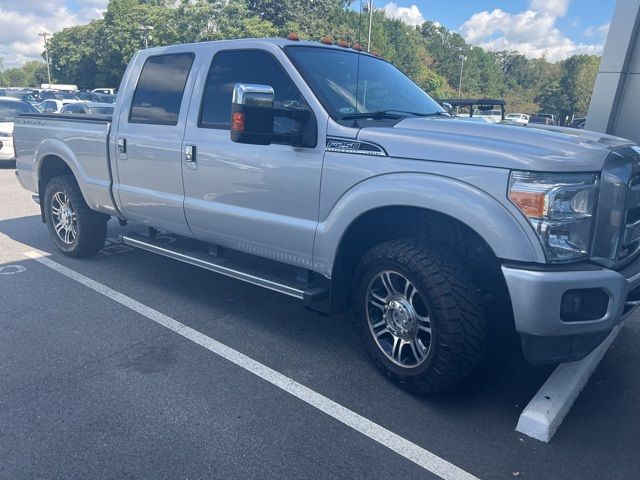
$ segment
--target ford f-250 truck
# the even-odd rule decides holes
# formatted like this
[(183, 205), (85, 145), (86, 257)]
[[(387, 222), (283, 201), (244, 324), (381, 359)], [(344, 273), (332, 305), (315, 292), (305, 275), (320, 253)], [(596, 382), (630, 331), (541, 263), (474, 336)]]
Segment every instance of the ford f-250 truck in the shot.
[[(296, 297), (316, 311), (334, 314), (352, 307), (366, 350), (382, 371), (399, 383), (428, 393), (442, 390), (466, 379), (480, 362), (487, 345), (487, 321), (514, 322), (525, 356), (534, 364), (584, 358), (640, 301), (640, 148), (628, 141), (595, 132), (472, 123), (451, 117), (438, 104), (386, 60), (356, 50), (324, 44), (281, 39), (250, 39), (153, 48), (136, 53), (124, 75), (112, 119), (34, 114), (18, 117), (15, 130), (18, 178), (40, 204), (43, 218), (59, 251), (74, 257), (90, 256), (102, 247), (110, 217), (141, 231), (123, 235), (125, 243)], [(508, 315), (489, 319), (494, 304), (508, 305)], [(167, 242), (154, 234), (159, 230), (173, 234), (179, 241)]]

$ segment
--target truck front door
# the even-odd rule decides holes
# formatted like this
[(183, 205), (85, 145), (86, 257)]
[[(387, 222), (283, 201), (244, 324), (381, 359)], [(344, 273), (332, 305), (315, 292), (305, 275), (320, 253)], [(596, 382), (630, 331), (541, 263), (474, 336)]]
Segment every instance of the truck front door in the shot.
[[(287, 60), (282, 51), (274, 45), (273, 52), (262, 49), (231, 49), (214, 52), (207, 75), (201, 74), (193, 96), (184, 142), (183, 174), (185, 193), (185, 212), (189, 227), (196, 237), (210, 242), (310, 269), (318, 215), (319, 193), (326, 132), (326, 118), (317, 107), (311, 109), (316, 117), (319, 131), (317, 145), (312, 148), (300, 148), (282, 144), (263, 146), (234, 143), (230, 139), (232, 89), (236, 83), (262, 84), (273, 87), (275, 94), (274, 106), (309, 106), (307, 100), (283, 66)], [(286, 132), (294, 129), (293, 121), (285, 118), (275, 118), (274, 131)]]
[(132, 72), (128, 86), (121, 101), (116, 138), (117, 176), (114, 180), (114, 186), (127, 218), (142, 222), (147, 225), (181, 234), (188, 234), (183, 207), (184, 194), (181, 167), (181, 151), (190, 93), (195, 79), (194, 52), (185, 52), (148, 56), (139, 72)]

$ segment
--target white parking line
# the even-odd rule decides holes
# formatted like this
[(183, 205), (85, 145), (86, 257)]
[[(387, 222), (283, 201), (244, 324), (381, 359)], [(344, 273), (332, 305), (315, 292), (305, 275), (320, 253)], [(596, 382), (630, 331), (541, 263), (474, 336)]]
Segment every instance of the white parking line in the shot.
[(478, 480), (478, 478), (421, 447), (358, 414), (257, 361), (125, 295), (49, 259), (37, 252), (25, 252), (24, 255), (58, 272), (115, 301), (192, 341), (303, 401), (418, 465), (428, 471), (446, 480)]

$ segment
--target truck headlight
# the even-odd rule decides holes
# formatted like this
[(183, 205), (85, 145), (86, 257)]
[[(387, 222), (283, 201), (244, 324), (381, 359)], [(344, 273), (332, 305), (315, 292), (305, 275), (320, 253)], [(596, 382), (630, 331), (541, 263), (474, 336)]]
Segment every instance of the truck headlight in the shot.
[(592, 229), (592, 222), (598, 185), (598, 175), (594, 173), (570, 173), (566, 174), (513, 171), (510, 177), (508, 197), (527, 218), (538, 235), (545, 251), (548, 261), (557, 262), (577, 260), (588, 256)]

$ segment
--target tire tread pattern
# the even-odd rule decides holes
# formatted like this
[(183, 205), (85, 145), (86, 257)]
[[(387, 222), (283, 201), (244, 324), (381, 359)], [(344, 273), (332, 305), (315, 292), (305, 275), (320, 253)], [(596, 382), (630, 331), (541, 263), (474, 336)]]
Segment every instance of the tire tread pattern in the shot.
[[(486, 321), (477, 292), (460, 258), (442, 245), (427, 245), (425, 241), (413, 238), (390, 241), (374, 247), (364, 255), (355, 276), (355, 293), (354, 304), (362, 332), (361, 337), (368, 353), (376, 365), (387, 377), (408, 389), (424, 393), (437, 393), (465, 381), (477, 368), (484, 356), (487, 332)], [(365, 314), (363, 297), (366, 293), (365, 277), (374, 264), (381, 261), (397, 262), (419, 280), (418, 288), (429, 301), (433, 315), (432, 324), (434, 331), (429, 357), (426, 361), (427, 367), (415, 373), (408, 369), (406, 373), (400, 373), (395, 369), (388, 368), (386, 358), (366, 335), (370, 335)]]
[[(45, 187), (45, 214), (49, 231), (58, 249), (67, 256), (78, 258), (87, 257), (97, 253), (104, 245), (107, 233), (107, 221), (108, 217), (104, 214), (91, 210), (85, 201), (74, 175), (61, 175), (51, 179)], [(53, 226), (51, 211), (51, 200), (56, 191), (63, 191), (69, 198), (77, 219), (77, 240), (70, 246), (65, 244), (58, 237)]]

